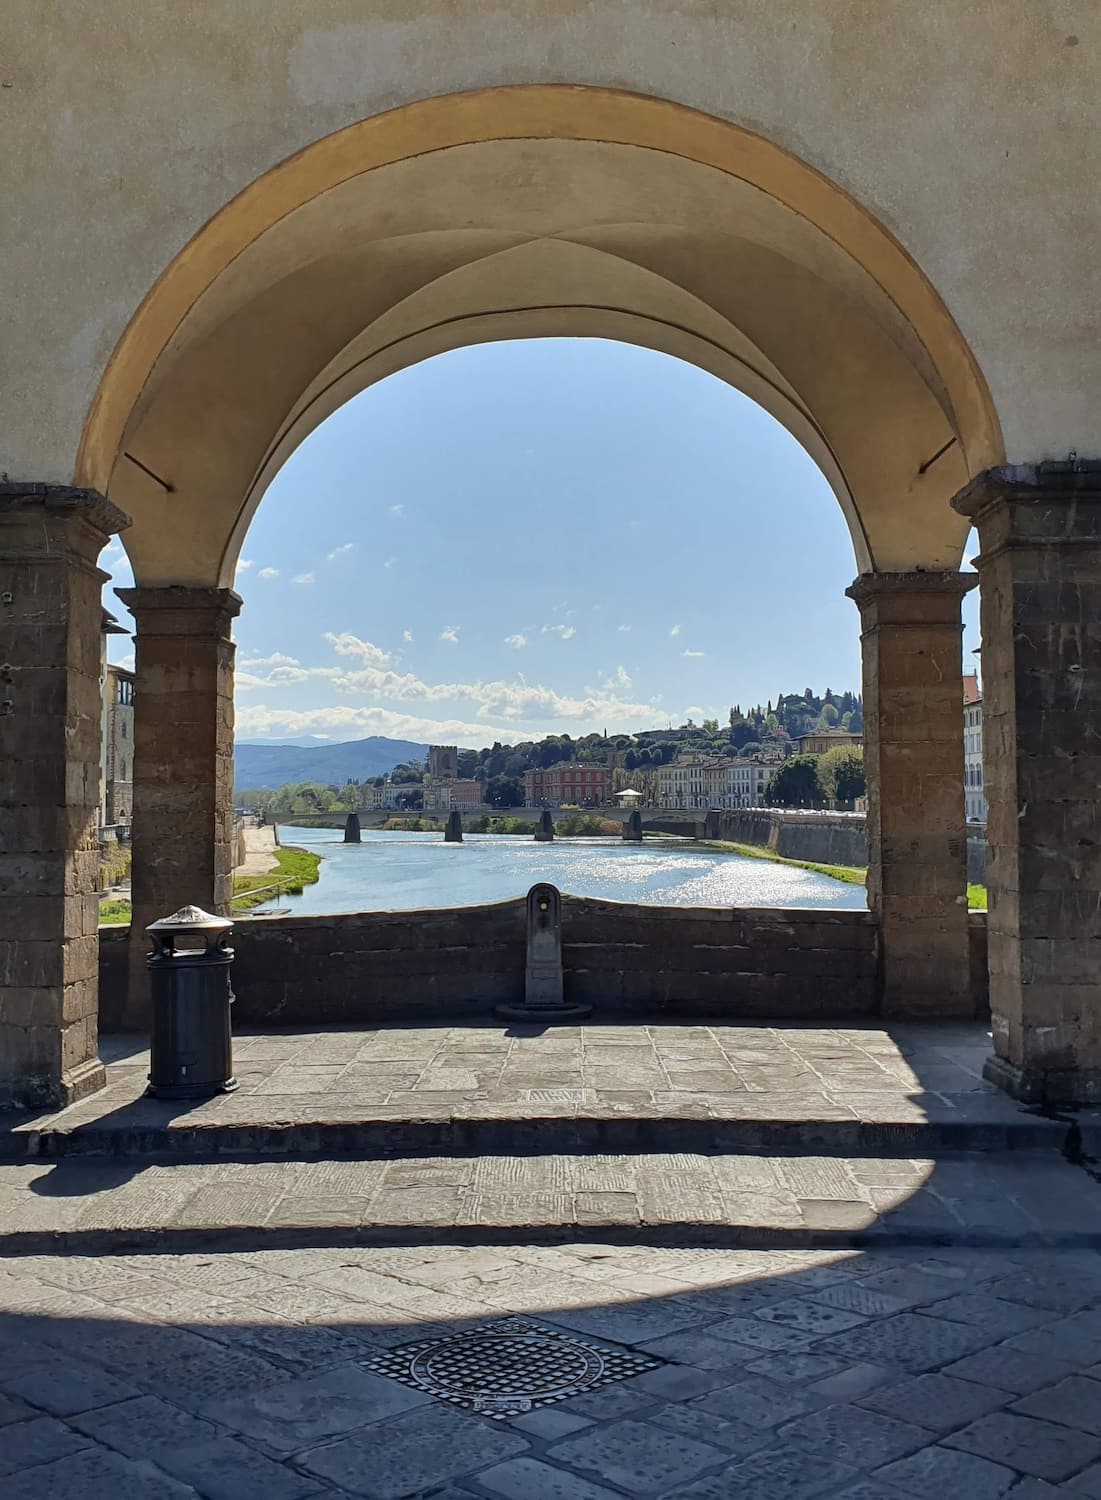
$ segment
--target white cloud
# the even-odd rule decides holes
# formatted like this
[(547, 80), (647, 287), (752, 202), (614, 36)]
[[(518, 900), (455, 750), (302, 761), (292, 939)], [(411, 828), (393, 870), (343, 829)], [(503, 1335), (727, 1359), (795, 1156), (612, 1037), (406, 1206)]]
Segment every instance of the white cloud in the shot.
[(379, 667), (388, 665), (391, 659), (389, 655), (377, 646), (350, 633), (336, 634), (327, 631), (323, 637), (338, 655), (344, 656), (357, 657), (364, 663)]
[(113, 664), (125, 670), (133, 671), (135, 667), (135, 653), (132, 651), (113, 661)]
[(632, 630), (632, 626), (627, 624), (622, 624), (617, 627), (617, 631), (620, 633), (627, 633)]
[(682, 658), (701, 658), (707, 654), (702, 651), (686, 649), (680, 653)]
[(258, 577), (263, 578), (275, 578), (280, 576), (280, 570), (272, 567), (265, 567), (259, 571)]
[(633, 686), (633, 682), (623, 665), (619, 665), (614, 673), (602, 681), (601, 686), (602, 690), (608, 693), (613, 693), (620, 690), (630, 690)]
[(462, 627), (451, 626), (447, 626), (440, 632), (439, 640), (458, 645), (459, 641), (458, 632)]
[(396, 564), (398, 560), (396, 556), (389, 556), (382, 565), (386, 569), (392, 569)]
[(479, 747), (491, 739), (504, 737), (510, 732), (506, 726), (496, 726), (483, 721), (473, 723), (458, 719), (433, 720), (377, 707), (354, 708), (341, 706), (303, 710), (271, 708), (263, 705), (241, 707), (235, 716), (238, 736), (298, 737), (311, 734), (318, 737), (359, 737), (367, 733), (436, 743), (465, 742)]
[(301, 665), (298, 659), (277, 652), (266, 656), (238, 657), (238, 666), (245, 669), (256, 670), (270, 669), (278, 667), (297, 667)]
[(235, 690), (240, 691), (247, 691), (292, 685), (310, 680), (312, 671), (298, 667), (277, 667), (266, 673), (259, 674), (243, 670), (235, 672)]
[(244, 691), (295, 684), (309, 680), (311, 671), (302, 667), (296, 658), (276, 652), (264, 657), (240, 657), (235, 675), (235, 686), (237, 690)]
[(680, 624), (675, 624), (669, 632), (670, 636), (674, 638), (680, 635), (682, 627)]
[(407, 643), (414, 643), (414, 636), (412, 630), (407, 629), (403, 631), (402, 636), (403, 641)]
[(293, 583), (298, 584), (313, 584), (316, 580), (316, 573), (313, 571), (308, 571), (294, 576)]
[(333, 561), (355, 549), (355, 542), (348, 542), (331, 550), (327, 555), (327, 561)]
[(391, 517), (398, 518), (403, 515), (405, 508), (404, 503), (396, 503), (388, 506), (388, 513)]
[(700, 717), (706, 717), (707, 713), (706, 709), (700, 706), (690, 706), (684, 710), (685, 716), (693, 718)]
[(236, 566), (237, 571), (246, 571), (254, 566), (253, 561), (249, 559), (240, 558), (237, 563)]
[(576, 633), (576, 628), (571, 625), (543, 625), (541, 632), (543, 634), (554, 634), (559, 636), (563, 640), (570, 640)]
[[(503, 721), (541, 728), (557, 720), (634, 726), (652, 721), (659, 713), (660, 699), (641, 704), (624, 696), (633, 686), (625, 668), (619, 667), (612, 677), (573, 696), (518, 676), (515, 680), (427, 683), (412, 673), (393, 670), (391, 657), (377, 646), (350, 633), (327, 633), (323, 638), (348, 665), (301, 667), (294, 658), (276, 654), (244, 660), (236, 683), (243, 693), (310, 681), (325, 683), (332, 692), (375, 700), (379, 706), (405, 702), (467, 704), (477, 720), (486, 724)], [(345, 713), (354, 711), (336, 708), (317, 712)], [(292, 711), (269, 709), (268, 713), (286, 715)], [(283, 733), (293, 733), (310, 726), (306, 724)], [(461, 627), (447, 627), (454, 633)]]
[(505, 644), (516, 649), (521, 649), (527, 646), (528, 642), (528, 637), (520, 632), (507, 636), (504, 640)]

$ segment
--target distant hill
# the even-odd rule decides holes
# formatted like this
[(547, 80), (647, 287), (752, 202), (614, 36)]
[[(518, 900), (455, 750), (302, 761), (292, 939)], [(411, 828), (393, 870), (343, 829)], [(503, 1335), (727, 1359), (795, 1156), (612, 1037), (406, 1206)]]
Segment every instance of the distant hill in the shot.
[(312, 745), (237, 743), (235, 753), (235, 785), (240, 788), (275, 790), (288, 783), (315, 782), (340, 786), (349, 780), (359, 781), (387, 773), (400, 762), (425, 760), (428, 745), (376, 736), (350, 742)]

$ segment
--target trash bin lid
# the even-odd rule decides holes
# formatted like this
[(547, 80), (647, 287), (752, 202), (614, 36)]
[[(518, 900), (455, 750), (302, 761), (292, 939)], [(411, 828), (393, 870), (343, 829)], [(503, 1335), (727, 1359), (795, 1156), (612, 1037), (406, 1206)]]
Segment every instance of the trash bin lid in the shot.
[(145, 931), (152, 932), (160, 931), (181, 934), (187, 932), (224, 932), (234, 925), (230, 919), (219, 917), (195, 905), (186, 905), (170, 916), (158, 920), (148, 925)]

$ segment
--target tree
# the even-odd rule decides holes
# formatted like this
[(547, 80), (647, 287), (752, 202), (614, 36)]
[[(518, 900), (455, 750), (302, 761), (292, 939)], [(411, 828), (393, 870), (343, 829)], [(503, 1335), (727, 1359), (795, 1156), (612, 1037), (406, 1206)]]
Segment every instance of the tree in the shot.
[(808, 754), (792, 757), (779, 766), (770, 779), (766, 789), (766, 801), (784, 806), (813, 806), (823, 800), (823, 794), (819, 779), (819, 757)]
[(719, 727), (717, 719), (704, 719), (702, 727), (704, 731), (711, 734), (717, 734)]
[(831, 703), (824, 703), (818, 718), (818, 727), (824, 730), (833, 729), (837, 724), (839, 716), (837, 708)]
[(856, 746), (834, 746), (819, 759), (819, 781), (826, 798), (831, 801), (848, 802), (864, 795), (866, 786), (862, 748)]
[(488, 804), (497, 808), (520, 807), (524, 802), (524, 785), (521, 779), (498, 776), (486, 782), (485, 799)]

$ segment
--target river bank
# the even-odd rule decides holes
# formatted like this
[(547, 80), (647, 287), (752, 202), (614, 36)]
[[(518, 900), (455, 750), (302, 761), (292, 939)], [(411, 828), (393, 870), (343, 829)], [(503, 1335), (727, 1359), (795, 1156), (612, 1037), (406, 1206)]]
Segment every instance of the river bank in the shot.
[[(257, 849), (255, 859), (246, 861), (234, 878), (231, 914), (243, 914), (272, 900), (291, 895), (301, 895), (307, 885), (315, 884), (319, 879), (323, 855), (292, 845), (276, 847), (273, 838), (265, 855)], [(125, 899), (113, 899), (100, 903), (99, 925), (124, 925), (130, 922), (132, 913), (131, 902)]]
[[(739, 854), (743, 856), (798, 867), (848, 884), (865, 885), (867, 872), (866, 867), (823, 864), (791, 859), (777, 854), (770, 849), (758, 846), (719, 841), (703, 840), (698, 842), (704, 846)], [(969, 882), (967, 886), (968, 910), (987, 910), (987, 890), (984, 884)]]

